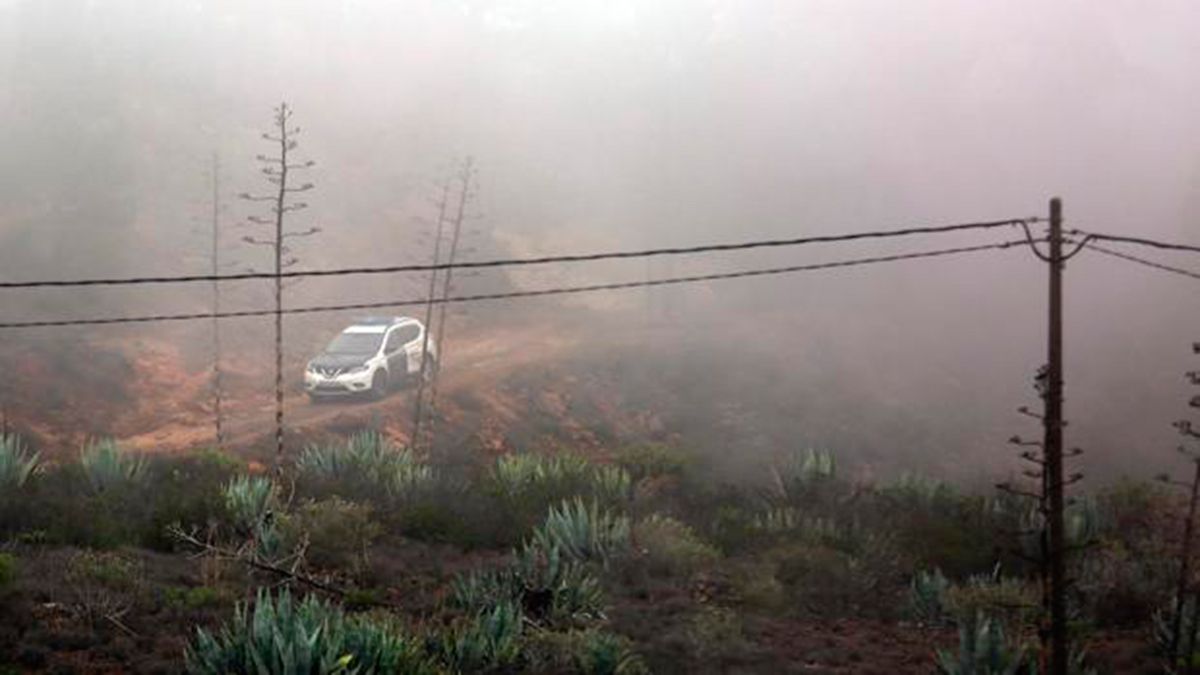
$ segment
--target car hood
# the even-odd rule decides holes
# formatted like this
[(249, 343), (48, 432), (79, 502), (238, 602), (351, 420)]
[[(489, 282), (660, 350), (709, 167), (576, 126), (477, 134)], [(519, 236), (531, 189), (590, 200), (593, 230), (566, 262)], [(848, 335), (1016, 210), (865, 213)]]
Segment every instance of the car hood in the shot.
[(310, 361), (309, 365), (313, 367), (336, 369), (345, 369), (365, 365), (371, 356), (359, 355), (332, 354), (323, 353)]

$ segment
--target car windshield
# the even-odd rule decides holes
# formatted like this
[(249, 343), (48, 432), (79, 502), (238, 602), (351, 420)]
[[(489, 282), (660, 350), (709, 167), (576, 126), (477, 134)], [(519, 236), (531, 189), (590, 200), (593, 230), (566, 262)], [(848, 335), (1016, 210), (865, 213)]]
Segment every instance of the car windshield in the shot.
[(382, 333), (347, 333), (343, 332), (333, 339), (326, 349), (326, 353), (342, 355), (369, 355), (377, 352), (382, 341)]

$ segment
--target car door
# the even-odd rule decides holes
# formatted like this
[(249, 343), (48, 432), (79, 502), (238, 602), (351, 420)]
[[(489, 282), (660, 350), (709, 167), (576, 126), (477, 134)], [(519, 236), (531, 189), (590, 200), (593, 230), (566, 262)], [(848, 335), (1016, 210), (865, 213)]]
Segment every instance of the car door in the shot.
[(408, 367), (403, 337), (401, 333), (403, 326), (390, 329), (385, 340), (384, 354), (388, 364), (388, 374), (395, 378), (403, 377), (407, 373)]
[(411, 329), (405, 335), (406, 342), (404, 347), (408, 355), (408, 361), (410, 365), (410, 371), (413, 375), (419, 373), (421, 366), (422, 355), (424, 336), (424, 332), (421, 324), (413, 323), (404, 327)]
[(389, 367), (394, 375), (402, 376), (414, 372), (419, 365), (420, 347), (418, 343), (414, 354), (413, 349), (413, 341), (420, 336), (420, 329), (416, 324), (408, 323), (394, 328), (389, 335), (389, 349), (395, 349), (389, 352)]

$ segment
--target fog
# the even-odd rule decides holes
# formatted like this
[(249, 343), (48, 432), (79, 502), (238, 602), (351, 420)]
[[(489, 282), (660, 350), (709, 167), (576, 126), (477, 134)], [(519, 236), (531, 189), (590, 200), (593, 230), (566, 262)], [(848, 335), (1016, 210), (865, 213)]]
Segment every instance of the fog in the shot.
[[(1200, 244), (1200, 9), (1193, 2), (906, 2), (661, 0), (477, 1), (255, 0), (0, 0), (0, 277), (6, 280), (205, 271), (211, 156), (220, 156), (229, 228), (223, 247), (237, 268), (267, 268), (264, 251), (236, 245), (250, 231), (232, 227), (256, 211), (233, 195), (262, 189), (255, 162), (274, 106), (286, 99), (303, 131), (299, 153), (318, 162), (306, 178), (317, 185), (294, 227), (321, 226), (324, 232), (295, 246), (302, 268), (425, 262), (436, 187), (468, 155), (478, 168), (475, 258), (682, 245), (1044, 215), (1051, 195), (1063, 197), (1068, 227)], [(1024, 248), (964, 256), (565, 301), (600, 312), (650, 314), (680, 329), (671, 339), (772, 364), (773, 382), (729, 391), (730, 397), (796, 421), (772, 438), (773, 444), (838, 444), (837, 434), (807, 430), (879, 426), (869, 456), (925, 457), (936, 470), (971, 476), (973, 466), (1000, 467), (1014, 454), (1004, 439), (1038, 430), (1014, 408), (1037, 403), (1030, 378), (1045, 357), (1045, 268)], [(1084, 446), (1096, 474), (1143, 476), (1174, 463), (1172, 421), (1187, 413), (1183, 372), (1198, 367), (1189, 345), (1200, 337), (1194, 280), (1086, 252), (1067, 266), (1067, 442)], [(722, 254), (670, 261), (514, 272), (502, 282), (521, 288), (732, 270), (1003, 241), (1021, 234), (1006, 230), (875, 244), (820, 245), (760, 254)], [(207, 288), (70, 292), (10, 291), (0, 308), (4, 321), (205, 307)], [(424, 281), (418, 278), (305, 283), (289, 293), (289, 305), (420, 297)], [(846, 401), (847, 410), (790, 408), (776, 396), (821, 388)], [(553, 325), (551, 300), (491, 308)], [(250, 284), (230, 296), (239, 307), (264, 306), (266, 290)], [(1200, 258), (1149, 253), (1158, 260), (1200, 270)], [(46, 339), (46, 331), (5, 334), (10, 341)]]

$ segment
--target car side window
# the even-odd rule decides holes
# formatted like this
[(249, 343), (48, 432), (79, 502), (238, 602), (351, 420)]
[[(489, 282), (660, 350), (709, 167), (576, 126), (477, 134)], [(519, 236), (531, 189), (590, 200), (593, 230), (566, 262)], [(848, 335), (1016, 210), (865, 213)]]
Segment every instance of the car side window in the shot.
[(389, 333), (386, 343), (385, 350), (386, 353), (393, 353), (402, 347), (406, 341), (402, 339), (401, 333), (402, 329), (395, 329)]
[(396, 329), (391, 335), (397, 339), (396, 347), (398, 348), (416, 339), (420, 336), (420, 328), (415, 324), (406, 324)]

